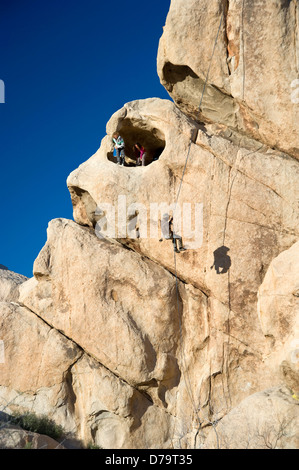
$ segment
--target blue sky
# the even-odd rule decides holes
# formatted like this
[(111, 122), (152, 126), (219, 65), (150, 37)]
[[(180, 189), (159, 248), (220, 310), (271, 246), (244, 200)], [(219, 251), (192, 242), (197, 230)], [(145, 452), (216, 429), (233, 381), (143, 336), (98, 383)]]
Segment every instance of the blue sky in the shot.
[(151, 97), (170, 98), (160, 83), (156, 69), (157, 49), (170, 4), (170, 0), (152, 0), (147, 2), (134, 0), (106, 2), (99, 0), (0, 0), (0, 78), (5, 84), (5, 103), (0, 103), (1, 207), (0, 262), (11, 270), (31, 277), (34, 260), (46, 241), (46, 231), (49, 221), (58, 217), (73, 218), (71, 201), (66, 185), (67, 176), (98, 149), (105, 134), (106, 124), (112, 114), (129, 101)]

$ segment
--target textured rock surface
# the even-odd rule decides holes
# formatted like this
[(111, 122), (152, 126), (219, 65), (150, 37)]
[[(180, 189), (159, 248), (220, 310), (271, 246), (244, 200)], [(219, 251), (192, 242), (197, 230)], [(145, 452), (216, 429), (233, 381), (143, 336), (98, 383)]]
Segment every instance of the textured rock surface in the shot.
[[(22, 412), (29, 411), (39, 415), (46, 414), (58, 424), (62, 426), (66, 434), (65, 447), (76, 447), (93, 443), (104, 448), (125, 447), (155, 447), (158, 443), (169, 448), (171, 433), (171, 417), (163, 412), (146, 393), (143, 386), (139, 391), (83, 351), (81, 347), (56, 329), (51, 327), (29, 309), (11, 303), (0, 303), (0, 316), (1, 332), (5, 348), (5, 360), (0, 363), (0, 375), (1, 379), (0, 394), (1, 410), (7, 414), (16, 411)], [(1, 443), (6, 446), (11, 440), (4, 430)], [(19, 445), (19, 438), (23, 444), (24, 434), (14, 433), (13, 438)], [(30, 363), (30, 373), (28, 373), (28, 363)], [(110, 330), (110, 338), (114, 332)], [(158, 430), (153, 424), (157, 424)]]
[(9, 425), (0, 426), (0, 449), (63, 449), (65, 448), (58, 442), (48, 436), (26, 431), (15, 426)]
[[(146, 213), (152, 215), (150, 202), (172, 204), (177, 193), (188, 149), (190, 133), (195, 123), (178, 112), (173, 104), (159, 100), (145, 100), (128, 104), (111, 118), (107, 126), (107, 135), (97, 153), (70, 175), (68, 183), (73, 198), (75, 219), (78, 223), (96, 226), (95, 207), (101, 208), (103, 203), (110, 201), (116, 208), (116, 238), (142, 255), (155, 261), (173, 273), (177, 270), (179, 278), (187, 284), (183, 294), (183, 319), (185, 364), (179, 366), (186, 369), (194, 398), (199, 407), (207, 407), (223, 414), (245, 397), (257, 391), (280, 383), (281, 377), (272, 345), (260, 324), (257, 308), (257, 293), (271, 260), (298, 240), (298, 163), (290, 156), (270, 149), (254, 140), (239, 135), (238, 142), (213, 124), (199, 127), (196, 142), (191, 145), (188, 164), (180, 197), (182, 202), (191, 204), (195, 201), (203, 204), (203, 222), (202, 245), (194, 249), (194, 240), (183, 239), (191, 249), (177, 256), (175, 266), (170, 241), (159, 242), (160, 232), (155, 237), (134, 239), (131, 232), (118, 234), (118, 199), (125, 196), (127, 207), (137, 202), (146, 207)], [(151, 129), (155, 126), (165, 138), (165, 147), (159, 159), (145, 168), (119, 168), (107, 158), (110, 148), (111, 135), (115, 129), (122, 130), (124, 120), (135, 124), (130, 127), (132, 134), (140, 128)], [(187, 416), (194, 411), (183, 382), (177, 396), (177, 409), (181, 408)], [(87, 197), (73, 197), (78, 186)], [(154, 227), (156, 221), (150, 216), (150, 222)], [(282, 347), (286, 338), (280, 338)]]
[(26, 281), (28, 279), (24, 276), (11, 271), (3, 265), (0, 265), (0, 301), (7, 301), (9, 302), (18, 300), (19, 292), (19, 285)]
[(48, 325), (29, 310), (17, 304), (1, 302), (0, 307), (0, 316), (1, 338), (3, 342), (4, 352), (0, 366), (1, 386), (0, 384), (1, 410), (7, 413), (18, 410), (32, 410), (39, 415), (44, 414), (62, 423), (69, 432), (74, 426), (73, 418), (70, 412), (69, 381), (68, 371), (73, 363), (82, 355), (81, 350), (74, 344)]
[(271, 360), (272, 364), (272, 368), (277, 369), (279, 366), (285, 383), (299, 396), (299, 284), (299, 241), (289, 249), (283, 252), (276, 258), (271, 263), (258, 293), (258, 312), (262, 329), (264, 334), (269, 340), (271, 344), (272, 354)]
[(299, 411), (299, 401), (292, 398), (288, 389), (283, 387), (277, 387), (272, 389), (266, 390), (252, 395), (244, 400), (222, 419), (222, 420), (208, 435), (207, 439), (204, 440), (203, 448), (238, 449), (297, 449), (299, 444), (298, 439)]
[[(177, 370), (172, 360), (177, 347), (179, 332), (176, 311), (175, 278), (158, 265), (142, 258), (132, 251), (124, 250), (122, 246), (98, 239), (94, 234), (72, 222), (59, 219), (51, 222), (48, 232), (48, 242), (34, 264), (34, 272), (38, 279), (32, 290), (28, 293), (26, 284), (21, 292), (20, 300), (50, 324), (80, 345), (101, 363), (133, 385), (141, 384), (153, 380), (163, 380)], [(72, 252), (72, 263), (68, 256)], [(169, 371), (168, 367), (173, 367), (174, 371)]]
[(298, 2), (279, 0), (252, 2), (241, 0), (222, 1), (218, 0), (206, 0), (199, 2), (195, 0), (172, 0), (163, 35), (160, 41), (158, 56), (158, 72), (162, 83), (181, 109), (191, 115), (198, 115), (198, 108), (222, 14), (224, 12), (217, 43), (209, 75), (208, 84), (202, 104), (201, 120), (219, 123), (246, 134), (299, 158), (298, 132), (299, 110), (296, 91), (296, 81), (299, 77), (299, 41)]

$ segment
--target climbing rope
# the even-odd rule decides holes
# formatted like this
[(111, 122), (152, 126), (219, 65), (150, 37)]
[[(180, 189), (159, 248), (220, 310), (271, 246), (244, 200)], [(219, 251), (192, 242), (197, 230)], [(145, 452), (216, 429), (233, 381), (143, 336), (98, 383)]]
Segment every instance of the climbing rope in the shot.
[(242, 35), (241, 33), (242, 47), (242, 66), (243, 70), (242, 75), (243, 73), (242, 90), (242, 101), (244, 101), (245, 91), (245, 43), (244, 24), (244, 16), (245, 0), (242, 1), (241, 21)]
[[(180, 301), (177, 270), (176, 261), (176, 257), (175, 244), (173, 244), (174, 250), (174, 272), (176, 280), (176, 289), (177, 309), (178, 313), (180, 334), (181, 346), (182, 371), (185, 379), (187, 391), (195, 413), (198, 423), (198, 429), (196, 435), (196, 437), (202, 424), (199, 415), (200, 406), (196, 406), (195, 400), (192, 392), (192, 388), (190, 378), (187, 370), (185, 366), (186, 364), (184, 352), (183, 341), (183, 337), (182, 324), (180, 310)], [(179, 186), (176, 198), (173, 214), (173, 220), (175, 220), (175, 213), (179, 198), (188, 161), (190, 156), (191, 146), (196, 137), (193, 136), (197, 135), (197, 128), (195, 128), (192, 133), (190, 139), (189, 144), (182, 175)], [(204, 95), (210, 72), (211, 66), (217, 43), (219, 34), (221, 27), (223, 19), (224, 13), (223, 9), (221, 16), (217, 33), (212, 52), (207, 73), (204, 84), (198, 109), (199, 115), (201, 111), (201, 107)]]
[[(202, 92), (200, 102), (198, 108), (198, 114), (200, 114), (201, 110), (202, 103), (205, 91), (209, 76), (213, 57), (215, 52), (216, 44), (217, 46), (218, 38), (223, 19), (224, 14), (224, 10), (223, 9), (221, 16), (219, 25), (212, 53), (210, 60), (209, 65)], [(193, 132), (190, 138), (190, 140), (186, 159), (178, 191), (175, 204), (175, 210), (177, 205), (177, 204), (179, 197), (186, 169), (190, 154), (191, 145), (193, 142), (194, 137)], [(197, 132), (197, 130), (195, 127), (194, 131)]]

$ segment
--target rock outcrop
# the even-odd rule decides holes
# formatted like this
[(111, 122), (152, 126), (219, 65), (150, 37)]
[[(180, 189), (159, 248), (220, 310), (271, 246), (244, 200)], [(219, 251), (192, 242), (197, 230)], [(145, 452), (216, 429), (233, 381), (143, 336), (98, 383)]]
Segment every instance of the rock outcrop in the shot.
[(9, 270), (9, 269), (2, 265), (0, 265), (0, 302), (5, 301), (12, 302), (18, 300), (19, 294), (19, 285), (26, 281), (27, 277), (24, 276)]
[(288, 388), (282, 387), (276, 387), (253, 394), (245, 399), (222, 419), (218, 426), (213, 423), (215, 431), (210, 433), (204, 443), (202, 448), (241, 449), (297, 449), (299, 444), (298, 439), (298, 427), (299, 423), (297, 410), (298, 406), (292, 397)]
[(24, 430), (19, 427), (11, 425), (0, 425), (0, 449), (40, 449), (38, 450), (47, 449), (47, 450), (54, 449), (65, 449), (60, 443), (48, 436)]
[[(272, 1), (267, 7), (272, 23), (271, 30), (257, 6), (249, 11), (245, 1), (187, 2), (172, 0), (158, 54), (158, 70), (161, 80), (175, 102), (153, 98), (126, 103), (107, 123), (107, 132), (98, 151), (69, 175), (67, 182), (74, 209), (74, 220), (56, 219), (49, 223), (47, 241), (33, 264), (33, 277), (19, 286), (15, 297), (4, 296), (0, 305), (1, 332), (5, 358), (0, 365), (1, 379), (0, 398), (7, 413), (18, 409), (46, 413), (64, 428), (70, 438), (106, 448), (171, 448), (175, 447), (228, 448), (298, 447), (296, 432), (299, 413), (298, 366), (298, 291), (299, 221), (298, 106), (290, 98), (290, 81), (296, 78), (296, 34), (298, 9), (295, 2)], [(186, 251), (175, 254), (172, 242), (163, 231), (164, 215), (174, 217)], [(119, 131), (126, 143), (126, 167), (116, 165), (113, 155), (112, 133)], [(200, 114), (197, 109), (210, 62), (212, 45), (220, 23), (219, 35)], [(147, 149), (146, 167), (136, 167), (133, 144), (140, 141)]]
[[(272, 147), (282, 150), (299, 159), (298, 132), (299, 110), (297, 96), (299, 72), (299, 10), (297, 1), (272, 0), (271, 2), (247, 2), (243, 0), (212, 0), (196, 1), (172, 0), (163, 35), (160, 41), (158, 56), (158, 71), (161, 81), (179, 107), (188, 114), (199, 117), (201, 121), (217, 122), (224, 127), (250, 136)], [(209, 72), (209, 78), (200, 113), (198, 109), (206, 77)], [(219, 26), (220, 30), (212, 62), (211, 58)]]
[(272, 261), (258, 292), (258, 312), (261, 326), (264, 336), (267, 337), (271, 344), (271, 352), (270, 360), (274, 369), (279, 367), (283, 376), (284, 382), (287, 385), (299, 396), (299, 371), (298, 367), (299, 353), (299, 269), (299, 241), (287, 250), (283, 252)]

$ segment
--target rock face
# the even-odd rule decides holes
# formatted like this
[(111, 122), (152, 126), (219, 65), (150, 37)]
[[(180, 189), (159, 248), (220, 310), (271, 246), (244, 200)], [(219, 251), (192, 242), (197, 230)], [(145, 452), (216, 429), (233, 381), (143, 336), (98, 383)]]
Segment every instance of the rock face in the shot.
[[(80, 345), (91, 355), (115, 374), (120, 376), (133, 385), (167, 380), (178, 373), (175, 357), (179, 336), (179, 330), (176, 312), (176, 294), (174, 277), (158, 265), (141, 257), (132, 251), (128, 252), (120, 245), (101, 240), (88, 230), (66, 220), (56, 220), (51, 223), (48, 232), (48, 242), (35, 262), (34, 271), (39, 281), (33, 280), (34, 288), (28, 292), (25, 284), (20, 300), (50, 324)], [(73, 252), (73, 263), (69, 265), (69, 251)], [(111, 342), (112, 331), (116, 341)]]
[(63, 449), (65, 448), (56, 441), (48, 436), (39, 434), (32, 432), (26, 431), (15, 426), (9, 425), (4, 425), (2, 428), (0, 425), (0, 449)]
[(294, 391), (296, 395), (299, 395), (299, 370), (298, 366), (299, 360), (299, 283), (299, 242), (296, 242), (290, 249), (283, 252), (276, 258), (272, 261), (258, 292), (258, 311), (261, 327), (264, 334), (271, 342), (272, 351), (277, 354), (272, 354), (272, 367), (276, 368), (279, 365), (286, 384)]
[(19, 292), (18, 293), (19, 285), (28, 280), (25, 276), (15, 273), (4, 266), (0, 264), (0, 301), (8, 301), (10, 302), (18, 300)]
[[(279, 0), (256, 2), (237, 0), (224, 1), (212, 0), (196, 1), (172, 0), (163, 35), (160, 41), (158, 56), (158, 71), (161, 81), (179, 107), (188, 114), (198, 116), (198, 109), (206, 77), (209, 71), (208, 82), (199, 116), (200, 121), (211, 121), (250, 136), (270, 146), (282, 150), (299, 159), (298, 132), (299, 110), (298, 104), (299, 52), (299, 23), (298, 2)], [(211, 60), (219, 26), (220, 30), (212, 62)]]
[[(0, 369), (1, 377), (0, 398), (7, 413), (18, 409), (46, 413), (64, 428), (69, 438), (107, 448), (171, 448), (175, 447), (228, 448), (297, 447), (296, 432), (299, 399), (298, 378), (298, 242), (299, 228), (298, 104), (287, 101), (287, 81), (294, 76), (296, 6), (294, 2), (270, 2), (268, 16), (273, 20), (272, 31), (257, 6), (249, 13), (247, 2), (235, 1), (226, 2), (213, 63), (200, 114), (196, 112), (209, 62), (212, 43), (219, 26), (223, 2), (187, 2), (173, 0), (159, 48), (158, 69), (162, 82), (176, 102), (154, 98), (127, 103), (107, 122), (107, 132), (98, 151), (69, 175), (67, 182), (74, 209), (74, 221), (55, 219), (49, 223), (47, 241), (33, 265), (33, 277), (20, 285), (18, 298), (5, 297), (0, 305), (1, 331), (4, 354)], [(117, 130), (126, 142), (126, 167), (116, 165), (113, 155), (112, 135)], [(164, 223), (172, 216), (186, 251), (175, 253)], [(147, 150), (146, 167), (136, 167), (133, 146), (137, 141)], [(279, 64), (284, 69), (277, 93)], [(273, 62), (272, 70), (268, 67), (269, 53)], [(207, 38), (208, 48), (203, 45), (202, 37)], [(32, 361), (30, 376), (26, 365)], [(249, 52), (254, 39), (256, 50)], [(274, 30), (276, 42), (269, 39)], [(262, 80), (257, 70), (265, 71)], [(237, 425), (241, 436), (234, 434)]]
[(298, 406), (291, 397), (289, 389), (282, 387), (277, 387), (251, 395), (244, 400), (230, 412), (223, 419), (215, 429), (215, 432), (209, 434), (208, 438), (204, 441), (203, 448), (240, 449), (297, 449), (299, 444), (298, 439)]
[[(0, 364), (1, 370), (1, 385), (0, 390), (2, 407), (2, 411), (6, 413), (17, 411), (20, 407), (38, 414), (47, 414), (52, 418), (53, 413), (58, 416), (62, 416), (66, 427), (70, 426), (74, 427), (73, 419), (70, 413), (72, 396), (69, 392), (69, 371), (72, 365), (82, 354), (81, 350), (73, 343), (47, 324), (35, 314), (28, 309), (16, 304), (4, 302), (1, 305), (1, 335), (4, 347), (4, 355)], [(28, 364), (30, 364), (30, 369), (28, 372)]]

